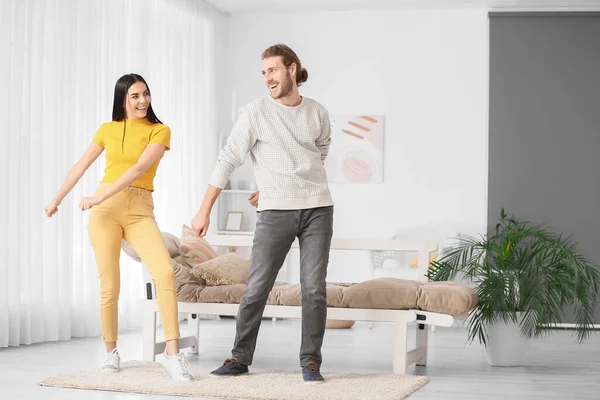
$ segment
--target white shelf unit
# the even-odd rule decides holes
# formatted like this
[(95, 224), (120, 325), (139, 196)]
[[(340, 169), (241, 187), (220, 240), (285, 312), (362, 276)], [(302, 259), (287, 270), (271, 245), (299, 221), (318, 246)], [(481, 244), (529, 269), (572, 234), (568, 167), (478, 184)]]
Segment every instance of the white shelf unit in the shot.
[[(231, 189), (226, 189), (222, 190), (216, 201), (216, 235), (236, 235), (241, 236), (254, 234), (257, 217), (256, 208), (250, 205), (248, 199), (256, 190), (239, 189), (247, 187), (254, 179), (252, 164), (249, 156), (247, 156), (242, 166), (232, 175), (229, 182), (233, 185)], [(229, 231), (225, 230), (227, 215), (230, 211), (243, 213), (242, 222), (242, 227), (240, 231)], [(219, 132), (219, 142), (217, 151), (220, 152), (225, 145), (227, 137)], [(242, 184), (242, 181), (244, 186), (237, 186)]]
[[(217, 199), (217, 235), (251, 235), (254, 233), (256, 221), (256, 208), (249, 204), (248, 198), (256, 191), (250, 190), (223, 190)], [(239, 231), (229, 231), (225, 230), (227, 215), (230, 211), (243, 213), (242, 222), (242, 229)]]

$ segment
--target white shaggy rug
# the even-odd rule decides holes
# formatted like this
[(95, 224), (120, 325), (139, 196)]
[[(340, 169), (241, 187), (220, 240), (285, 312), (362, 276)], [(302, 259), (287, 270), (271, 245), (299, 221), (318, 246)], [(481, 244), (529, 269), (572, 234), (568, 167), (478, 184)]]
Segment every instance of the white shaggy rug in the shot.
[(402, 400), (425, 385), (429, 381), (427, 377), (409, 375), (375, 374), (324, 373), (326, 382), (322, 384), (304, 384), (299, 370), (295, 372), (284, 372), (276, 371), (256, 372), (235, 377), (218, 378), (209, 375), (210, 369), (192, 365), (190, 369), (195, 379), (191, 382), (182, 383), (173, 381), (161, 365), (154, 362), (129, 361), (121, 363), (121, 373), (102, 373), (97, 369), (62, 375), (45, 379), (39, 385), (47, 386), (151, 394), (255, 400), (333, 400), (337, 399), (354, 400), (376, 399), (381, 400)]

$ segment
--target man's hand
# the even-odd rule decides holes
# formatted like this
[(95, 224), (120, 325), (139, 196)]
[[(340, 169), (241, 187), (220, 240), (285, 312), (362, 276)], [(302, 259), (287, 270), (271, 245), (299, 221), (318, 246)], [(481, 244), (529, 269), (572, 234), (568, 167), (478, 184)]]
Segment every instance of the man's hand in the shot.
[(206, 235), (210, 224), (210, 215), (200, 211), (195, 216), (192, 221), (192, 227), (198, 236), (203, 237)]
[(85, 197), (81, 200), (79, 205), (81, 210), (84, 211), (102, 203), (102, 198), (99, 196), (95, 195), (90, 197)]
[(248, 198), (249, 202), (252, 206), (256, 208), (258, 206), (259, 196), (259, 191), (256, 191)]

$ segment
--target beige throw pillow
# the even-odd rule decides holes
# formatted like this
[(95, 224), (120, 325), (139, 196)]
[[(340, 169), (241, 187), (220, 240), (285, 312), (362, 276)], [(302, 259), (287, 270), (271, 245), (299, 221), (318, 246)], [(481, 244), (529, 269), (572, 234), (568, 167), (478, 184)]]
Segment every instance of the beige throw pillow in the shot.
[(193, 267), (190, 273), (197, 279), (205, 279), (207, 286), (219, 286), (226, 285), (245, 284), (250, 271), (250, 261), (235, 253), (227, 253), (216, 257)]

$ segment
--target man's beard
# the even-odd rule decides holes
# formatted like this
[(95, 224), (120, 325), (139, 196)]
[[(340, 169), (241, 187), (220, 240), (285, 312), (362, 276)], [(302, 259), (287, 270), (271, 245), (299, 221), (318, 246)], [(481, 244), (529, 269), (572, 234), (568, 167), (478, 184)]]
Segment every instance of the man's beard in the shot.
[(284, 82), (280, 83), (281, 87), (281, 91), (279, 95), (276, 96), (278, 97), (273, 97), (274, 99), (278, 99), (286, 96), (289, 95), (293, 88), (293, 84), (291, 76), (288, 72), (284, 81)]

